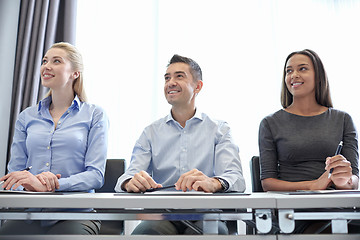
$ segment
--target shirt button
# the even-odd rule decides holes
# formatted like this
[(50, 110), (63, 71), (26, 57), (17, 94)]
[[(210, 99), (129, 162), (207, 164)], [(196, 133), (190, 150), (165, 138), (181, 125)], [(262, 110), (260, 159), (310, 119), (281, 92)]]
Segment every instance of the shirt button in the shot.
[(185, 134), (186, 134), (186, 131), (182, 132)]
[(68, 113), (70, 113), (69, 109), (67, 112)]
[(186, 150), (186, 148), (183, 148), (182, 151), (185, 152)]
[(58, 124), (61, 124), (61, 121), (58, 121)]
[(50, 146), (48, 146), (47, 149), (50, 149)]
[(46, 163), (47, 168), (49, 165), (49, 163)]

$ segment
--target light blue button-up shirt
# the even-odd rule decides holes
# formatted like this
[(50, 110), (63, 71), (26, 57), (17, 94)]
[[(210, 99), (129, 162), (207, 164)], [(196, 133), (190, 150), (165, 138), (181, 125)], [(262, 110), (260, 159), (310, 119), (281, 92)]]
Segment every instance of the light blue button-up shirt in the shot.
[(196, 111), (195, 115), (187, 121), (184, 128), (177, 122), (173, 118), (171, 114), (166, 117), (161, 119), (146, 127), (134, 147), (130, 164), (127, 170), (118, 180), (115, 190), (119, 192), (124, 191), (120, 188), (124, 181), (132, 177), (141, 170), (147, 171), (153, 178), (156, 182), (165, 186), (175, 184), (181, 175), (195, 168), (201, 171), (209, 177), (219, 177), (225, 180), (229, 183), (229, 187), (228, 191), (234, 191), (243, 192), (245, 189), (245, 181), (243, 177), (238, 147), (234, 142), (231, 136), (229, 125), (225, 122), (211, 119), (206, 114)]
[(38, 106), (30, 107), (21, 112), (16, 123), (15, 131), (13, 141), (11, 148), (11, 159), (8, 165), (9, 172), (18, 171), (30, 166), (32, 166), (30, 172), (35, 175), (45, 171), (49, 171), (55, 174), (62, 174), (59, 180), (60, 188), (56, 191), (86, 191), (93, 192), (93, 189), (100, 188), (103, 184), (105, 167), (107, 155), (107, 144), (109, 123), (106, 115), (103, 110), (98, 106), (83, 102), (76, 96), (71, 105), (59, 120), (56, 128), (49, 111), (49, 107), (51, 103), (51, 95), (39, 102)]

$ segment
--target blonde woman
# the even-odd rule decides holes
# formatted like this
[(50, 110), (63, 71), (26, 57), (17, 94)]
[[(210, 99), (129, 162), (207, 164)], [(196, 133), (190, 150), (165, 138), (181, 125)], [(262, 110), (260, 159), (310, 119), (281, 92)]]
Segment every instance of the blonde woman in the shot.
[[(103, 185), (107, 151), (108, 119), (102, 108), (86, 102), (86, 97), (83, 86), (83, 64), (81, 55), (75, 47), (68, 43), (55, 43), (45, 54), (40, 70), (42, 85), (51, 89), (46, 97), (36, 106), (30, 107), (21, 112), (17, 120), (11, 151), (11, 158), (7, 168), (9, 173), (0, 179), (5, 181), (2, 187), (8, 190), (17, 190), (43, 192), (62, 191), (79, 191), (92, 192)], [(7, 234), (98, 234), (101, 223), (95, 221), (13, 221), (7, 221), (0, 230), (0, 235)], [(31, 167), (29, 171), (22, 170)]]

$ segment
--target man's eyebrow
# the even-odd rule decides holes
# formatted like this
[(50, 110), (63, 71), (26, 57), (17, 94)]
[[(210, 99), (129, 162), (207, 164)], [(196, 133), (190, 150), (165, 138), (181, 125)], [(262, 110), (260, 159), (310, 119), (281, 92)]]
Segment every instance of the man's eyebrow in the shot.
[[(173, 74), (179, 74), (180, 73), (186, 75), (187, 75), (186, 72), (182, 71), (177, 71)], [(172, 75), (170, 73), (165, 73), (164, 76)]]

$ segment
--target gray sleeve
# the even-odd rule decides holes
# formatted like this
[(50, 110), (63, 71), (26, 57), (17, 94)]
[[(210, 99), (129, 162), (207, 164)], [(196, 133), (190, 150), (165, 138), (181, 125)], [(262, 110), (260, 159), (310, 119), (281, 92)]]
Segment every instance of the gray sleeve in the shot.
[(342, 150), (342, 154), (347, 160), (351, 162), (352, 171), (354, 175), (359, 176), (359, 164), (358, 141), (358, 137), (356, 129), (352, 119), (350, 115), (349, 114), (345, 114), (344, 121), (344, 129), (343, 138), (344, 146)]
[(268, 178), (278, 178), (278, 164), (276, 144), (275, 144), (273, 136), (268, 122), (266, 118), (261, 121), (259, 129), (259, 144), (260, 162), (261, 170), (260, 174), (261, 180)]

